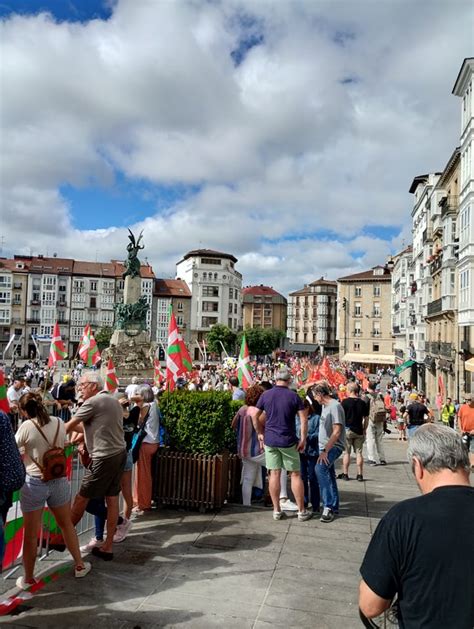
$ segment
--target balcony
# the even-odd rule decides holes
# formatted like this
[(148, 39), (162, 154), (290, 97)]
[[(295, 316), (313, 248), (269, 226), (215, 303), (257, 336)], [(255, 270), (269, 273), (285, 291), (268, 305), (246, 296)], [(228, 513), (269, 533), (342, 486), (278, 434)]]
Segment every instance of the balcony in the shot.
[(394, 334), (400, 334), (400, 326), (398, 325), (394, 326), (393, 325), (392, 332)]
[(353, 336), (356, 337), (361, 337), (362, 335), (362, 331), (360, 330), (354, 330), (353, 332)]
[(30, 305), (40, 305), (40, 301), (36, 299), (32, 299), (31, 301), (30, 299)]
[(459, 195), (450, 195), (442, 198), (439, 204), (441, 211), (441, 217), (443, 217), (447, 214), (456, 212), (459, 205)]
[(27, 323), (38, 324), (40, 323), (40, 318), (38, 317), (30, 317), (32, 318), (27, 318)]
[(425, 350), (426, 352), (431, 354), (438, 355), (440, 352), (440, 343), (436, 341), (426, 341), (425, 344)]
[(381, 337), (381, 331), (379, 330), (372, 330), (371, 333), (371, 337), (377, 338)]
[(433, 316), (438, 314), (442, 312), (442, 298), (438, 299), (428, 303), (427, 306), (427, 316)]
[(22, 283), (18, 282), (14, 282), (13, 284), (13, 288), (17, 290), (23, 289), (22, 288)]
[(56, 304), (58, 307), (67, 307), (67, 303), (64, 301), (60, 301), (56, 302)]
[[(372, 317), (375, 318), (381, 318), (382, 316), (381, 312), (379, 311), (373, 311), (372, 313)], [(398, 308), (397, 309), (398, 311)]]
[(352, 316), (354, 317), (352, 318), (361, 318), (362, 316), (363, 315), (359, 312), (354, 312)]
[(438, 345), (440, 345), (439, 352), (441, 356), (448, 358), (452, 358), (453, 350), (453, 344), (451, 343), (446, 342), (442, 342)]
[(430, 272), (432, 276), (441, 270), (443, 258), (443, 254), (442, 250), (433, 256), (432, 255), (432, 260), (430, 263)]

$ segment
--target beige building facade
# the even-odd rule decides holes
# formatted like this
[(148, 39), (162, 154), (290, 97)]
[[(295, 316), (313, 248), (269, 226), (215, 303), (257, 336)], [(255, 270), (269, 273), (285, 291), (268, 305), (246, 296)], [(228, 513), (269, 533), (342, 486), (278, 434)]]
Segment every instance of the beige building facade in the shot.
[(286, 334), (287, 308), (287, 299), (271, 287), (262, 285), (245, 287), (242, 289), (243, 323), (244, 329), (249, 328), (258, 328), (275, 329), (280, 330)]
[(394, 264), (391, 262), (384, 266), (377, 266), (367, 271), (343, 277), (338, 279), (338, 335), (341, 360), (350, 362), (374, 369), (378, 366), (394, 366), (395, 362), (394, 349), (394, 341), (392, 337), (391, 308), (391, 271)]

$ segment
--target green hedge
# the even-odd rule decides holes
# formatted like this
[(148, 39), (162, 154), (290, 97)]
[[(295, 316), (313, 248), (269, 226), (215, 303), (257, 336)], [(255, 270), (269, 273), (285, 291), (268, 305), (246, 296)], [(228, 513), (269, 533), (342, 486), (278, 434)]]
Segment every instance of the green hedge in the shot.
[(212, 455), (227, 450), (236, 452), (236, 443), (235, 434), (231, 427), (231, 419), (243, 403), (239, 401), (232, 401), (230, 393), (217, 391), (201, 392), (178, 391), (171, 393), (165, 393), (160, 399), (160, 407), (163, 418), (163, 424), (168, 434), (169, 444), (173, 449), (189, 453)]

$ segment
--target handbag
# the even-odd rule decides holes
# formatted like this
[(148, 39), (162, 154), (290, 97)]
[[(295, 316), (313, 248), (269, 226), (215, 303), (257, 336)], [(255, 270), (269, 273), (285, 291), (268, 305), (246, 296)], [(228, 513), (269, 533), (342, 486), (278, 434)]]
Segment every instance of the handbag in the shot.
[(0, 410), (0, 468), (1, 488), (0, 492), (5, 496), (10, 493), (19, 490), (23, 485), (25, 481), (26, 473), (24, 465), (14, 437), (10, 419), (8, 415)]
[(132, 455), (132, 460), (134, 464), (138, 461), (140, 449), (143, 441), (146, 435), (146, 424), (150, 415), (150, 409), (144, 419), (138, 427), (137, 430), (133, 436), (130, 451)]

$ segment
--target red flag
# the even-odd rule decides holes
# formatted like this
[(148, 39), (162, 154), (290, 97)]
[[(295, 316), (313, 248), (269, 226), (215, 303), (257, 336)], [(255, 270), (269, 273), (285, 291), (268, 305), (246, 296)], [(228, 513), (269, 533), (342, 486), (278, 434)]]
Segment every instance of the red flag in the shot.
[(101, 360), (101, 356), (94, 337), (89, 324), (87, 324), (84, 329), (83, 336), (80, 343), (79, 348), (79, 354), (81, 358), (87, 366), (91, 367), (97, 364)]
[(248, 348), (245, 336), (245, 333), (242, 337), (241, 347), (238, 362), (238, 372), (239, 386), (245, 390), (253, 385), (253, 378), (250, 365), (250, 361)]
[(0, 369), (0, 410), (6, 413), (10, 413), (10, 408), (7, 396), (7, 391), (5, 381), (5, 377), (4, 373), (2, 369)]
[(324, 357), (324, 358), (320, 366), (319, 370), (324, 379), (327, 380), (332, 386), (334, 383), (334, 379), (333, 372), (330, 365), (329, 361), (327, 357)]
[(192, 360), (188, 350), (184, 341), (178, 332), (178, 342), (180, 350), (181, 358), (181, 368), (178, 374), (179, 375), (192, 371)]
[(155, 386), (160, 387), (163, 380), (165, 379), (159, 360), (155, 358), (154, 361), (154, 382)]
[(119, 382), (117, 378), (114, 364), (112, 359), (110, 357), (107, 364), (107, 367), (105, 381), (105, 390), (111, 392), (115, 392), (118, 388)]
[(182, 361), (181, 349), (179, 341), (180, 337), (174, 314), (171, 305), (169, 311), (170, 313), (168, 335), (168, 342), (166, 364), (166, 386), (169, 391), (174, 391), (179, 374), (184, 372)]
[(51, 341), (50, 350), (48, 361), (48, 367), (53, 367), (58, 360), (63, 360), (67, 358), (67, 354), (66, 349), (60, 335), (60, 330), (58, 322), (55, 323)]

